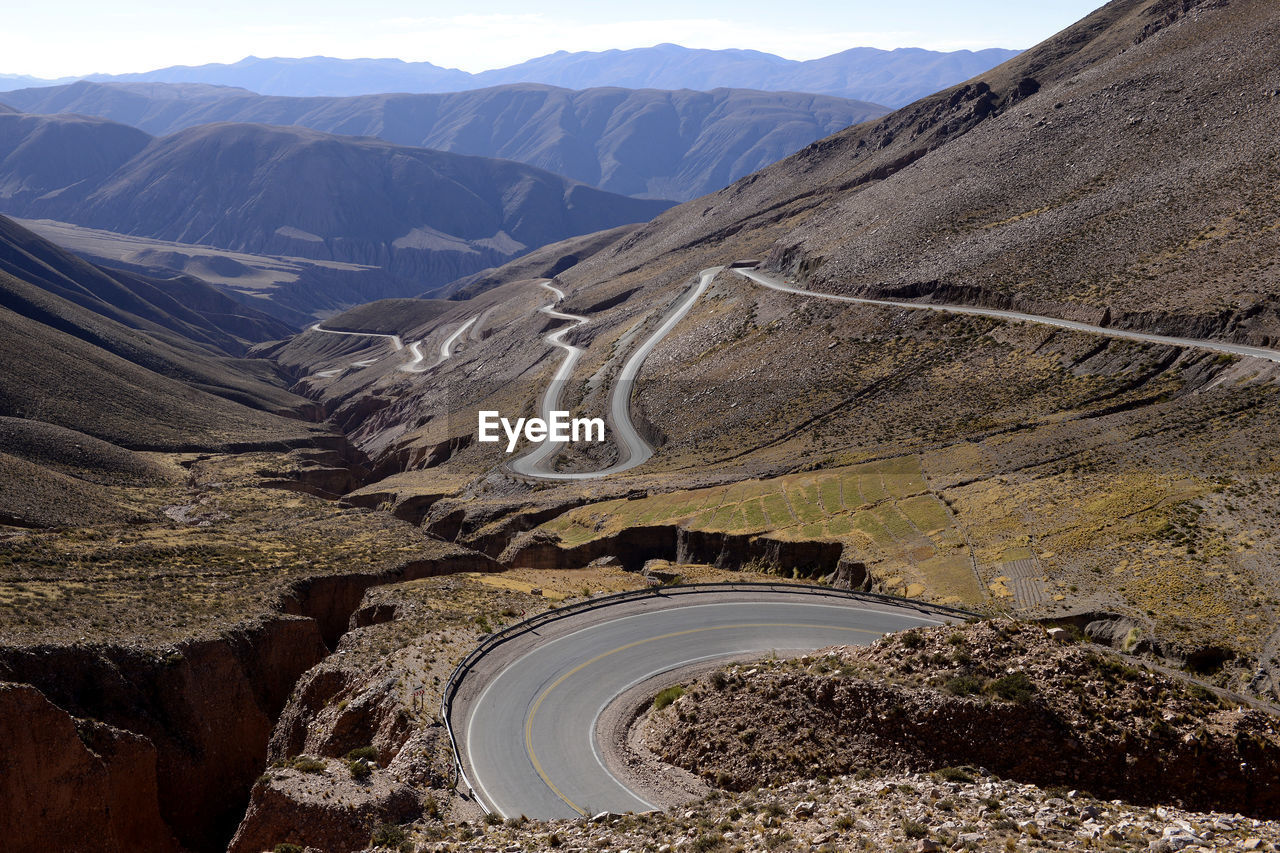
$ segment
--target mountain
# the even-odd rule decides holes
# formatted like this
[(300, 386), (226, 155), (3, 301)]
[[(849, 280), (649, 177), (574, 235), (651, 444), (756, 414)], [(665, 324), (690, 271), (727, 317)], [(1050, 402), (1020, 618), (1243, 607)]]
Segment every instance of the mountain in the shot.
[(328, 429), (298, 420), (314, 407), (284, 389), (283, 377), (266, 362), (240, 359), (247, 344), (280, 334), (287, 327), (239, 306), (196, 280), (157, 282), (93, 267), (0, 216), (0, 437), (0, 523), (15, 525), (83, 524), (105, 519), (124, 520), (131, 516), (128, 500), (105, 487), (163, 482), (172, 476), (139, 451), (223, 450), (289, 446), (342, 445)]
[(10, 219), (0, 217), (0, 270), (96, 314), (145, 332), (159, 340), (206, 346), (226, 354), (242, 355), (249, 345), (290, 334), (291, 327), (249, 307), (245, 307), (193, 276), (176, 276), (161, 280), (121, 270), (108, 271), (73, 258)]
[(408, 282), (400, 296), (419, 292), (564, 238), (650, 218), (671, 203), (620, 197), (523, 164), (394, 145), (376, 140), (335, 136), (304, 129), (238, 124), (206, 125), (156, 139), (125, 125), (73, 116), (44, 117), (0, 115), (0, 211), (25, 217), (53, 219), (106, 230), (257, 254), (282, 255), (379, 266)]
[[(1276, 682), (1274, 616), (1261, 602), (1279, 594), (1275, 483), (1280, 447), (1280, 387), (1275, 360), (1150, 339), (1120, 339), (1118, 331), (1275, 347), (1280, 338), (1280, 141), (1280, 6), (1261, 0), (1115, 0), (1077, 24), (980, 77), (829, 137), (718, 192), (668, 211), (555, 271), (554, 292), (538, 284), (554, 257), (576, 254), (564, 245), (540, 249), (541, 264), (517, 263), (486, 273), (474, 299), (406, 334), (430, 351), (467, 324), (458, 349), (422, 382), (386, 363), (365, 369), (321, 335), (298, 335), (271, 354), (306, 375), (297, 389), (345, 416), (341, 426), (389, 482), (366, 487), (362, 496), (422, 507), (428, 528), (521, 565), (568, 567), (614, 552), (686, 562), (697, 542), (708, 541), (707, 561), (726, 559), (731, 544), (767, 534), (815, 549), (837, 540), (874, 588), (982, 607), (1046, 614), (1114, 613), (1186, 661), (1221, 645), (1242, 661), (1222, 677), (1238, 687)], [(655, 453), (641, 465), (603, 478), (528, 486), (503, 449), (476, 441), (477, 411), (533, 412), (564, 357), (544, 336), (557, 327), (575, 351), (561, 406), (576, 413), (628, 413)], [(554, 459), (563, 475), (598, 473), (639, 454), (613, 440), (571, 448)], [(750, 259), (794, 290), (771, 289), (720, 267)], [(612, 389), (629, 387), (623, 367), (665, 327), (619, 408)], [(1024, 322), (960, 313), (975, 306), (1022, 313)], [(900, 307), (833, 301), (826, 295), (897, 300)], [(553, 304), (571, 319), (555, 325), (538, 309)], [(443, 484), (502, 482), (490, 491)]]
[(307, 326), (330, 313), (367, 300), (404, 293), (414, 288), (414, 280), (398, 277), (377, 266), (290, 257), (257, 255), (206, 246), (123, 234), (50, 220), (20, 219), (22, 227), (92, 263), (148, 276), (172, 279), (176, 276), (194, 277), (243, 304), (281, 320), (294, 330)]
[[(654, 47), (596, 52), (558, 52), (507, 67), (474, 74), (421, 62), (405, 62), (396, 59), (274, 58), (249, 57), (236, 63), (170, 67), (146, 72), (112, 75), (92, 75), (84, 79), (102, 82), (144, 82), (199, 83), (239, 87), (269, 95), (304, 96), (344, 96), (393, 92), (426, 93), (454, 92), (514, 83), (540, 83), (574, 89), (609, 87), (706, 90), (728, 88), (811, 93), (899, 106), (988, 70), (1018, 53), (1005, 49), (941, 52), (912, 48), (889, 50), (855, 48), (815, 60), (797, 61), (753, 50), (703, 50), (662, 43)], [(40, 81), (27, 85), (54, 85), (63, 81)]]
[(594, 52), (559, 52), (506, 68), (476, 74), (477, 81), (487, 84), (534, 81), (572, 88), (608, 85), (643, 88), (707, 90), (722, 87), (825, 94), (896, 106), (900, 106), (988, 70), (1017, 54), (1015, 50), (991, 49), (974, 52), (965, 50), (946, 53), (913, 48), (886, 50), (861, 47), (809, 61), (787, 60), (774, 55), (750, 50), (698, 50), (671, 44), (663, 44), (648, 48)]
[(427, 62), (407, 62), (397, 59), (338, 59), (320, 56), (300, 58), (260, 58), (251, 56), (231, 64), (214, 63), (198, 66), (173, 66), (146, 72), (111, 75), (90, 75), (84, 79), (97, 81), (195, 83), (240, 87), (265, 94), (300, 96), (336, 96), (400, 91), (419, 92), (446, 92), (477, 87), (472, 83), (473, 75), (456, 69), (446, 69)]
[(330, 133), (375, 137), (399, 144), (524, 162), (617, 193), (643, 197), (688, 200), (718, 189), (829, 134), (888, 112), (879, 105), (824, 96), (723, 89), (707, 92), (610, 89), (569, 90), (534, 84), (515, 84), (454, 94), (374, 95), (344, 98), (297, 98), (261, 96), (241, 90), (191, 84), (131, 83), (100, 84), (82, 81), (67, 86), (27, 89), (2, 96), (28, 113), (93, 115), (129, 124), (153, 134), (165, 134), (207, 123), (238, 122), (302, 126)]
[(58, 85), (71, 82), (79, 78), (73, 77), (51, 78), (43, 78), (22, 74), (0, 73), (0, 86), (15, 87), (50, 85)]
[(19, 206), (49, 194), (75, 185), (84, 186), (98, 184), (143, 150), (151, 140), (149, 135), (134, 128), (101, 119), (79, 116), (61, 117), (55, 120), (18, 114), (3, 114), (0, 124), (0, 195)]
[[(1277, 338), (1274, 304), (1280, 285), (1267, 259), (1276, 245), (1270, 217), (1278, 144), (1270, 129), (1280, 117), (1280, 87), (1271, 69), (1280, 52), (1264, 39), (1277, 20), (1266, 4), (1244, 1), (1195, 3), (1118, 0), (1057, 36), (973, 81), (923, 99), (880, 120), (845, 130), (694, 204), (674, 208), (627, 240), (615, 263), (628, 266), (702, 245), (702, 264), (746, 250), (763, 254), (772, 268), (798, 275), (815, 289), (875, 295), (945, 292), (995, 304), (1019, 299), (1061, 312), (1110, 312), (1113, 322), (1167, 312), (1169, 329), (1224, 333), (1260, 341)], [(1230, 99), (1195, 71), (1217, 45), (1236, 44), (1236, 55), (1220, 69), (1236, 94)], [(1179, 93), (1177, 105), (1158, 95), (1157, 74)], [(1204, 47), (1188, 44), (1193, 34), (1207, 36)]]

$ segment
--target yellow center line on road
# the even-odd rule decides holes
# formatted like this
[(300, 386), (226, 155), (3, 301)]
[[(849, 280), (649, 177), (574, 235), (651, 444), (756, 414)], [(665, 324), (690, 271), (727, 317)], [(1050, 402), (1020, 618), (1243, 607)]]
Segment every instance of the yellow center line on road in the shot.
[(552, 792), (577, 813), (584, 817), (590, 817), (587, 811), (566, 797), (544, 772), (532, 743), (532, 730), (535, 716), (543, 702), (549, 694), (571, 677), (591, 665), (614, 654), (649, 643), (670, 638), (711, 631), (750, 628), (808, 628), (844, 631), (882, 636), (884, 632), (853, 627), (794, 623), (745, 623), (739, 624), (690, 629), (660, 635), (632, 642), (603, 653), (580, 664), (564, 674), (544, 690), (535, 701), (526, 720), (525, 733), (526, 752), (537, 774)]

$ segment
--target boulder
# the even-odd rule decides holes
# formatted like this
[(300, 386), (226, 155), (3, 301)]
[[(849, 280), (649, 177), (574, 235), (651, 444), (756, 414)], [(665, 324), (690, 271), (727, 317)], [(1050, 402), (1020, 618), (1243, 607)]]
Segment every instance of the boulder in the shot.
[(350, 853), (368, 848), (374, 828), (383, 823), (400, 824), (417, 819), (422, 813), (422, 804), (414, 790), (376, 770), (365, 780), (355, 780), (343, 762), (330, 760), (321, 774), (288, 769), (270, 769), (254, 787), (247, 812), (229, 848), (227, 853), (258, 853), (284, 843), (315, 847), (330, 853)]

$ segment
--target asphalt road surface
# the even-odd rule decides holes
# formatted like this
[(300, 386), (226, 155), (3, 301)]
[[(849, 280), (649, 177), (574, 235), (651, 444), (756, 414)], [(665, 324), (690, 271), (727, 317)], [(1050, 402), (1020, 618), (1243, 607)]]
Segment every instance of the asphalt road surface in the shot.
[[(724, 267), (714, 267), (701, 272), (697, 283), (676, 302), (655, 332), (641, 344), (624, 364), (610, 391), (609, 419), (619, 451), (619, 461), (603, 469), (587, 472), (557, 472), (550, 465), (564, 443), (545, 441), (509, 464), (511, 470), (527, 476), (548, 480), (575, 480), (596, 479), (637, 467), (652, 457), (654, 449), (636, 430), (630, 414), (631, 391), (640, 369), (651, 352), (688, 313), (715, 276)], [(549, 421), (551, 411), (558, 409), (562, 390), (571, 377), (582, 350), (561, 340), (562, 335), (589, 319), (578, 315), (565, 314), (554, 310), (554, 305), (564, 299), (564, 292), (543, 281), (541, 285), (557, 295), (557, 302), (539, 309), (544, 313), (557, 318), (576, 321), (574, 325), (546, 336), (545, 340), (568, 351), (565, 358), (543, 397), (539, 417)]]
[[(555, 295), (555, 301), (539, 308), (540, 312), (556, 319), (571, 321), (572, 324), (544, 336), (544, 340), (551, 345), (565, 350), (565, 355), (559, 368), (545, 391), (540, 405), (538, 417), (550, 423), (550, 412), (560, 409), (560, 400), (565, 386), (570, 379), (583, 350), (576, 346), (565, 342), (563, 338), (568, 332), (587, 322), (588, 317), (560, 312), (555, 308), (565, 297), (564, 292), (545, 281), (540, 281), (540, 285)], [(563, 446), (564, 442), (542, 441), (527, 453), (509, 463), (511, 470), (521, 474), (547, 479), (562, 479), (555, 472), (550, 470), (550, 461)]]
[(472, 317), (465, 322), (446, 339), (440, 346), (437, 359), (432, 365), (424, 365), (425, 355), (421, 348), (424, 341), (420, 340), (409, 344), (409, 349), (412, 355), (411, 361), (399, 367), (402, 372), (421, 373), (440, 365), (450, 358), (453, 345), (476, 321), (477, 317)]
[(465, 769), (483, 807), (504, 817), (569, 818), (606, 811), (618, 813), (648, 811), (654, 807), (626, 785), (623, 770), (608, 766), (595, 734), (600, 713), (629, 688), (660, 674), (716, 659), (767, 655), (770, 651), (801, 653), (829, 646), (866, 643), (888, 632), (945, 622), (945, 616), (908, 606), (800, 592), (739, 590), (692, 593), (613, 605), (544, 625), (496, 647), (464, 678), (452, 716)]
[(776, 278), (752, 269), (734, 269), (737, 273), (763, 286), (777, 291), (814, 298), (851, 303), (933, 311), (943, 313), (989, 317), (1003, 320), (1036, 324), (1139, 342), (1205, 350), (1252, 358), (1258, 358), (1280, 363), (1280, 351), (1264, 348), (1219, 341), (1160, 335), (1105, 327), (1080, 322), (1005, 310), (959, 305), (918, 303), (827, 294), (794, 287)]
[[(407, 346), (412, 358), (406, 363), (397, 368), (403, 372), (420, 373), (439, 365), (451, 357), (451, 349), (457, 339), (475, 323), (477, 318), (473, 317), (465, 322), (448, 338), (441, 344), (438, 360), (429, 366), (423, 366), (425, 356), (421, 349), (422, 341), (412, 342)], [(320, 333), (365, 337), (377, 337), (390, 339), (395, 351), (403, 351), (406, 347), (399, 335), (381, 333), (340, 331), (324, 329), (318, 322), (309, 329)], [(328, 378), (332, 378), (342, 372), (342, 367), (317, 371), (315, 375)], [(378, 358), (371, 358), (349, 363), (349, 367), (363, 368), (372, 365)]]

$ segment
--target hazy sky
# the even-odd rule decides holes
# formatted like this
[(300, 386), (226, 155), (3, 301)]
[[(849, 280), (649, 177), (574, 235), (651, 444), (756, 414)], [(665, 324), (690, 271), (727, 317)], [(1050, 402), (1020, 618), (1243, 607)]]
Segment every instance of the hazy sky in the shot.
[(48, 77), (147, 70), (168, 65), (234, 61), (247, 56), (395, 57), (476, 71), (505, 66), (551, 52), (640, 47), (665, 42), (705, 48), (749, 47), (796, 59), (809, 59), (857, 46), (891, 47), (914, 46), (940, 50), (1029, 47), (1103, 4), (1098, 0), (754, 0), (652, 0), (631, 4), (585, 0), (549, 0), (539, 3), (480, 0), (470, 3), (412, 2), (408, 0), (216, 0), (197, 4), (188, 0), (62, 0), (56, 3), (5, 3), (0, 71)]

